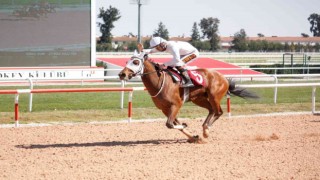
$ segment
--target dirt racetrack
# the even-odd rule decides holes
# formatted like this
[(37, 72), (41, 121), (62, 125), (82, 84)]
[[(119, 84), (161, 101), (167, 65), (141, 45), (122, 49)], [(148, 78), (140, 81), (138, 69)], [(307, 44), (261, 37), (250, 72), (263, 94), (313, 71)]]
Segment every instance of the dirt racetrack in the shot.
[[(177, 130), (166, 129), (164, 121), (125, 123), (103, 123), (69, 124), (38, 127), (0, 128), (0, 179), (320, 179), (320, 116), (306, 114), (302, 115), (268, 116), (222, 118), (217, 121), (211, 131), (208, 144), (188, 144), (183, 134)], [(184, 120), (189, 125), (188, 129), (192, 132), (200, 135), (202, 120)]]

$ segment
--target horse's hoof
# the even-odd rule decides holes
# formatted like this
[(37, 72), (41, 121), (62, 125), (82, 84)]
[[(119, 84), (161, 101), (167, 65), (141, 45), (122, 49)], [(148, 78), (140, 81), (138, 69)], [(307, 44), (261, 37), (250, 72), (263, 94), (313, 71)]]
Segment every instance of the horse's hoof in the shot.
[(190, 138), (186, 141), (189, 143), (195, 143), (195, 139), (194, 138)]
[(185, 128), (189, 126), (185, 123), (182, 123), (182, 126), (186, 127)]
[(204, 138), (208, 138), (209, 136), (209, 130), (207, 128), (205, 131), (204, 129), (203, 136)]
[(170, 129), (173, 129), (174, 128), (174, 124), (172, 123), (173, 124), (169, 123), (166, 123), (166, 127)]
[(209, 136), (209, 135), (204, 133), (204, 135), (203, 133), (204, 138), (208, 138)]
[(199, 138), (196, 143), (200, 144), (204, 144), (208, 143), (208, 141), (202, 138)]
[(202, 138), (201, 138), (197, 135), (195, 136), (191, 137), (193, 138), (188, 139), (188, 141), (186, 142), (199, 144), (204, 144), (208, 142), (206, 141)]

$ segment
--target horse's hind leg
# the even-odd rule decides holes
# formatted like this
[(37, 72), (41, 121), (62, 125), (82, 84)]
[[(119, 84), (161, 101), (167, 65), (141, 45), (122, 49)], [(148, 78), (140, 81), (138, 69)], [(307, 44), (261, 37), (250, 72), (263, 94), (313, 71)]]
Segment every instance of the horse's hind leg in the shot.
[(209, 129), (212, 125), (223, 113), (222, 108), (221, 110), (220, 102), (222, 98), (222, 96), (217, 96), (215, 97), (211, 95), (209, 95), (208, 100), (209, 98), (209, 103), (211, 104), (213, 111), (213, 115), (207, 117), (207, 118), (203, 125), (204, 129), (204, 137), (208, 137), (209, 133)]
[(214, 114), (214, 112), (212, 106), (206, 97), (201, 97), (203, 98), (198, 98), (194, 100), (193, 99), (193, 103), (194, 103), (199, 106), (205, 108), (209, 111), (209, 114), (207, 116), (205, 121), (202, 126), (203, 128), (203, 134), (204, 138), (208, 138), (209, 134), (209, 127), (208, 122), (213, 118)]
[(220, 104), (218, 108), (216, 109), (219, 109), (215, 112), (218, 112), (214, 114), (214, 118), (211, 119), (208, 123), (209, 127), (212, 126), (213, 123), (218, 119), (219, 119), (219, 118), (223, 113), (223, 109), (222, 111)]

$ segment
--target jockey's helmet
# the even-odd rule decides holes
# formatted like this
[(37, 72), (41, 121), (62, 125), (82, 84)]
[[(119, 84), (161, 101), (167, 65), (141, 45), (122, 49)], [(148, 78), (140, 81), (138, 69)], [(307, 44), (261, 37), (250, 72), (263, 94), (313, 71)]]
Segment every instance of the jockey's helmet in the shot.
[(157, 46), (163, 42), (166, 42), (166, 40), (160, 37), (152, 37), (152, 39), (150, 41), (150, 47), (153, 48)]

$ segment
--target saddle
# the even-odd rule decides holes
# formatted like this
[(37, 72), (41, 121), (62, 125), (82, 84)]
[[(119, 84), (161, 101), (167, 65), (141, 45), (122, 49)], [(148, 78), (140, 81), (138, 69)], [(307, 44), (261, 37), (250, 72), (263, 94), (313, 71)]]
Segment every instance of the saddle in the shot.
[[(206, 85), (203, 77), (198, 71), (199, 70), (187, 70), (189, 76), (195, 86), (202, 86), (204, 87)], [(163, 70), (165, 71), (172, 77), (173, 81), (173, 82), (182, 84), (185, 83), (182, 77), (182, 76), (179, 71), (174, 68), (168, 66), (167, 69)]]

